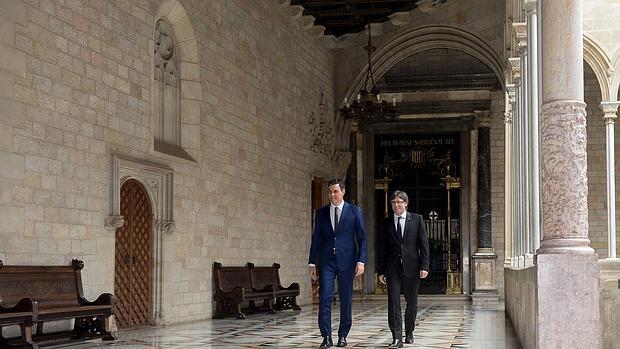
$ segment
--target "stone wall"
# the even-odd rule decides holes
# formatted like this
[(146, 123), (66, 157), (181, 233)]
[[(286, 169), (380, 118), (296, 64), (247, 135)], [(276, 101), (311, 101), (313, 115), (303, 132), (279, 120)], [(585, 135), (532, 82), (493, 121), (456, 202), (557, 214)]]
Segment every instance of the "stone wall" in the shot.
[(510, 319), (519, 340), (523, 348), (536, 348), (538, 327), (537, 314), (537, 281), (536, 266), (523, 269), (505, 269), (505, 285), (506, 289), (505, 306), (507, 315)]
[[(292, 21), (286, 7), (270, 1), (166, 1), (163, 5), (185, 10), (190, 20), (175, 28), (180, 35), (191, 29), (196, 41), (179, 43), (181, 54), (195, 53), (198, 62), (188, 62), (179, 68), (195, 78), (182, 81), (182, 98), (189, 101), (181, 112), (194, 115), (197, 133), (182, 131), (183, 142), (196, 162), (153, 152), (153, 104), (158, 96), (152, 94), (153, 32), (161, 1), (38, 1), (4, 0), (0, 14), (0, 164), (0, 258), (7, 264), (67, 264), (73, 257), (85, 260), (84, 280), (86, 297), (114, 290), (114, 233), (104, 230), (103, 222), (108, 213), (111, 154), (120, 154), (165, 165), (174, 170), (174, 215), (177, 231), (164, 237), (163, 268), (164, 314), (168, 323), (212, 317), (212, 267), (214, 260), (229, 265), (282, 263), (282, 283), (301, 282), (303, 303), (307, 302), (310, 294), (306, 263), (310, 237), (310, 182), (314, 174), (330, 175), (334, 165), (323, 156), (311, 154), (310, 114), (323, 112), (333, 119), (333, 56), (323, 42)], [(322, 92), (326, 106), (321, 110)]]

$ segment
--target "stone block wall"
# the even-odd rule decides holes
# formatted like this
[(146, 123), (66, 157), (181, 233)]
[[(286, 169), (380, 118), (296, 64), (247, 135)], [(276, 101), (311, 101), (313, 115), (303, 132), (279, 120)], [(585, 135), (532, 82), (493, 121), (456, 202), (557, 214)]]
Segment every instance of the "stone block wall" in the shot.
[[(0, 258), (7, 264), (68, 264), (73, 257), (85, 260), (84, 280), (87, 297), (114, 290), (114, 233), (104, 229), (103, 222), (108, 213), (111, 154), (118, 154), (166, 165), (174, 170), (174, 215), (177, 231), (164, 237), (163, 267), (164, 314), (168, 323), (212, 317), (212, 265), (215, 260), (227, 265), (282, 263), (282, 283), (301, 282), (303, 304), (310, 296), (306, 264), (310, 238), (310, 181), (317, 168), (330, 174), (333, 164), (324, 157), (310, 156), (309, 113), (318, 111), (323, 92), (329, 116), (333, 118), (333, 56), (320, 37), (313, 36), (292, 19), (286, 8), (273, 1), (148, 1), (44, 1), (10, 0), (2, 2), (0, 17), (0, 155)], [(152, 93), (153, 37), (155, 21), (161, 5), (184, 8), (191, 19), (175, 30), (193, 30), (195, 42), (179, 42), (181, 54), (194, 53), (200, 61), (187, 63), (179, 67), (201, 78), (182, 81), (182, 96), (188, 101), (183, 108), (201, 126), (181, 135), (195, 162), (153, 152), (153, 105), (158, 97)]]

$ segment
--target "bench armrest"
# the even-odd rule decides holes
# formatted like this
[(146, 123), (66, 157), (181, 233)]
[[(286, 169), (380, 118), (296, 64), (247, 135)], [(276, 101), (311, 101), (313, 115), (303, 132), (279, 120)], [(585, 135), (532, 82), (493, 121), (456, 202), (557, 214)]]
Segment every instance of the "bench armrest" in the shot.
[(217, 289), (217, 290), (214, 295), (214, 298), (217, 302), (217, 300), (225, 298), (242, 299), (244, 296), (245, 290), (241, 287), (235, 287), (235, 288), (229, 291), (225, 291), (221, 289)]
[(275, 294), (276, 289), (277, 289), (275, 285), (267, 285), (261, 289), (259, 289), (252, 287), (252, 290), (255, 292), (270, 292)]
[(81, 305), (112, 305), (113, 303), (113, 295), (109, 293), (102, 293), (95, 301), (91, 302), (82, 297), (80, 297), (79, 302)]
[(281, 285), (279, 285), (280, 289), (285, 290), (299, 290), (300, 288), (299, 283), (295, 282), (293, 282), (287, 287), (286, 288)]
[(0, 312), (33, 312), (33, 314), (36, 314), (38, 310), (38, 301), (28, 298), (22, 298), (17, 304), (12, 307), (8, 307), (3, 304), (0, 304)]

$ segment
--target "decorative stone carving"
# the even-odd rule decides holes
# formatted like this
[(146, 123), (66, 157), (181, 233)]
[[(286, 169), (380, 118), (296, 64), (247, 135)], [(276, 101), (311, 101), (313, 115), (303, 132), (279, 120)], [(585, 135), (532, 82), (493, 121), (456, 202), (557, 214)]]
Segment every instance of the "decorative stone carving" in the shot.
[(174, 40), (171, 35), (172, 31), (168, 23), (163, 20), (159, 20), (156, 25), (155, 48), (154, 47), (155, 55), (154, 61), (155, 65), (155, 73), (154, 78), (158, 81), (162, 81), (167, 85), (176, 86), (178, 80), (176, 77), (177, 73), (177, 69), (174, 57)]
[(116, 229), (122, 227), (124, 224), (124, 217), (121, 215), (111, 215), (107, 217), (106, 217), (104, 221), (104, 226), (106, 230), (111, 231), (116, 231)]
[(311, 137), (312, 137), (310, 149), (315, 153), (324, 155), (328, 157), (331, 157), (333, 153), (333, 141), (334, 135), (333, 128), (333, 124), (328, 115), (328, 107), (325, 102), (325, 96), (324, 92), (321, 92), (321, 99), (316, 112), (312, 111), (309, 117), (309, 123), (311, 126)]
[(580, 101), (557, 101), (544, 104), (541, 108), (541, 151), (543, 218), (544, 237), (542, 247), (546, 239), (586, 238), (573, 242), (578, 245), (590, 242), (587, 238), (588, 230), (588, 214), (587, 199), (588, 189), (586, 172), (587, 168), (586, 137), (586, 104)]
[(618, 106), (619, 107), (620, 106), (620, 102), (600, 102), (599, 107), (604, 113), (603, 119), (605, 120), (606, 124), (614, 124), (617, 117)]
[(485, 111), (474, 111), (474, 113), (477, 125), (480, 127), (490, 128), (492, 123), (491, 114), (492, 113), (488, 110), (483, 110)]
[(527, 26), (525, 22), (518, 22), (516, 23), (512, 23), (513, 33), (514, 33), (517, 46), (517, 51), (519, 55), (525, 54), (527, 50)]
[(165, 221), (159, 221), (157, 222), (157, 226), (163, 234), (167, 235), (172, 234), (175, 230), (176, 227), (174, 221), (171, 221), (167, 220)]
[(520, 58), (516, 57), (512, 57), (508, 59), (508, 63), (511, 68), (511, 78), (513, 85), (517, 85), (520, 83), (521, 75)]
[(536, 14), (537, 10), (537, 0), (525, 0), (523, 4), (525, 11), (528, 16)]
[(336, 151), (333, 156), (332, 159), (335, 166), (335, 173), (338, 178), (345, 178), (347, 170), (352, 160), (352, 156), (351, 152), (347, 151)]

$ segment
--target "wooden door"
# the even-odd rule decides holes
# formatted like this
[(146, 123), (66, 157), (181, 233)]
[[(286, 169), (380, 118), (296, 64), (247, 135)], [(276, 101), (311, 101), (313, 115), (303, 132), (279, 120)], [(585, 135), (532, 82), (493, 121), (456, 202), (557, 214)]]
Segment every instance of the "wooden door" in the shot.
[(122, 185), (120, 198), (121, 212), (125, 220), (124, 225), (116, 230), (115, 253), (115, 298), (117, 327), (122, 328), (127, 328), (150, 324), (152, 320), (152, 275), (153, 271), (152, 250), (152, 211), (148, 195), (141, 184), (134, 180), (129, 180)]
[[(323, 178), (316, 177), (312, 180), (311, 189), (311, 194), (312, 216), (312, 229), (314, 232), (314, 219), (316, 210), (323, 206), (323, 199), (324, 191), (322, 186)], [(312, 285), (312, 304), (319, 304), (319, 284), (318, 280), (314, 281), (311, 281)]]

